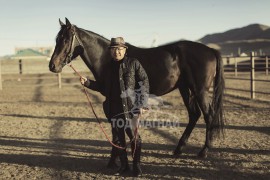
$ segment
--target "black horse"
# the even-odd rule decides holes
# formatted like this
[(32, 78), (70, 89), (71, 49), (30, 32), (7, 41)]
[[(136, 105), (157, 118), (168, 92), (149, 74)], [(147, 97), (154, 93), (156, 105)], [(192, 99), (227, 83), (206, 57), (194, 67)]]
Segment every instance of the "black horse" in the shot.
[[(174, 151), (174, 155), (181, 154), (183, 147), (186, 143), (202, 112), (206, 125), (206, 138), (204, 146), (198, 155), (205, 158), (208, 150), (211, 146), (211, 142), (215, 135), (223, 134), (224, 123), (223, 112), (223, 97), (225, 85), (223, 71), (223, 65), (220, 53), (216, 50), (199, 43), (188, 41), (179, 41), (174, 43), (148, 49), (140, 48), (128, 44), (128, 56), (137, 58), (145, 69), (149, 77), (150, 89), (150, 93), (159, 96), (166, 94), (178, 88), (180, 92), (189, 115), (189, 122)], [(90, 31), (79, 28), (73, 25), (66, 18), (66, 25), (59, 20), (61, 28), (57, 36), (55, 49), (49, 64), (50, 71), (57, 73), (61, 72), (63, 67), (74, 59), (75, 57), (80, 56), (91, 71), (98, 82), (103, 83), (106, 76), (104, 75), (109, 67), (110, 55), (108, 48), (110, 41), (99, 35)], [(209, 90), (213, 83), (213, 91), (212, 98)]]

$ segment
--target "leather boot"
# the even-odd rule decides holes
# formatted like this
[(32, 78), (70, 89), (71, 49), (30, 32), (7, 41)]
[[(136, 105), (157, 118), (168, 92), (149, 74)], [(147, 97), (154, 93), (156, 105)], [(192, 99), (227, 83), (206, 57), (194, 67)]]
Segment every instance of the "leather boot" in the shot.
[(120, 175), (128, 171), (129, 171), (129, 166), (128, 161), (127, 154), (126, 150), (121, 150), (119, 157), (120, 159), (121, 165), (117, 173), (117, 175)]
[[(142, 175), (142, 171), (140, 165), (141, 148), (141, 139), (138, 139), (136, 143), (136, 147), (134, 142), (133, 144), (132, 142), (132, 153), (134, 153), (133, 162), (133, 176), (136, 177), (140, 176)], [(135, 154), (134, 152), (135, 149)]]
[(116, 165), (116, 160), (119, 155), (118, 150), (116, 147), (112, 146), (111, 155), (110, 159), (108, 163), (107, 168), (113, 169), (118, 167), (117, 163)]

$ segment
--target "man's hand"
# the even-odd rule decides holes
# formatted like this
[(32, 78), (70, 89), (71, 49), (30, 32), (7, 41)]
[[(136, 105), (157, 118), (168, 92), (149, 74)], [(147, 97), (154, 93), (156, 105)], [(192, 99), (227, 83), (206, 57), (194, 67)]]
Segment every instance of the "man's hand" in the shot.
[(87, 80), (87, 78), (82, 76), (81, 78), (80, 76), (80, 81), (83, 86)]

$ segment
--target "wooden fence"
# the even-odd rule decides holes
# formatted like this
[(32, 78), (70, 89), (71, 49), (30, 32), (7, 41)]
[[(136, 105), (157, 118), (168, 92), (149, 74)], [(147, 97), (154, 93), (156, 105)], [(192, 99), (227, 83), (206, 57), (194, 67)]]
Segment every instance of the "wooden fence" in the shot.
[[(68, 67), (64, 67), (62, 73), (56, 74), (53, 73), (49, 71), (49, 61), (41, 59), (24, 59), (20, 60), (16, 59), (9, 59), (5, 60), (0, 60), (0, 90), (2, 90), (5, 86), (6, 82), (11, 81), (31, 81), (42, 80), (47, 83), (44, 83), (37, 86), (57, 86), (61, 89), (63, 85), (69, 84), (64, 82), (70, 82), (66, 80), (69, 79), (74, 79), (78, 80), (78, 77), (77, 77), (73, 75), (74, 73), (72, 69)], [(81, 72), (88, 76), (91, 76), (91, 73), (89, 73), (89, 70), (84, 63), (79, 57), (78, 60), (73, 60), (73, 65)], [(53, 81), (48, 81), (51, 80)]]
[[(237, 80), (249, 82), (250, 84), (249, 88), (245, 87), (245, 89), (237, 87), (226, 87), (226, 89), (231, 90), (245, 92), (250, 92), (250, 96), (251, 100), (256, 98), (256, 94), (261, 94), (270, 95), (270, 91), (266, 91), (266, 89), (258, 91), (256, 87), (257, 82), (258, 83), (269, 83), (270, 86), (269, 73), (269, 60), (268, 62), (269, 57), (268, 55), (262, 56), (256, 56), (255, 57), (254, 52), (250, 52), (250, 56), (236, 57), (223, 57), (225, 75), (227, 75), (225, 80)], [(240, 84), (234, 86), (241, 86), (241, 82)]]
[[(226, 86), (227, 90), (241, 93), (242, 92), (249, 93), (249, 97), (252, 99), (256, 98), (256, 95), (261, 94), (270, 95), (270, 90), (266, 92), (266, 89), (270, 89), (257, 84), (262, 83), (270, 83), (269, 75), (269, 67), (268, 56), (255, 56), (252, 51), (249, 56), (241, 57), (223, 57), (225, 76), (225, 81), (231, 83), (225, 83), (232, 86)], [(55, 74), (51, 73), (48, 68), (48, 61), (40, 60), (5, 60), (0, 62), (0, 90), (4, 89), (3, 88), (2, 82), (7, 79), (2, 76), (8, 74), (23, 74), (21, 75), (30, 74), (47, 74), (46, 78), (54, 78), (56, 83), (51, 83), (52, 86), (57, 86), (61, 89), (65, 83), (67, 78), (71, 78), (72, 76), (67, 76), (67, 74), (72, 74), (73, 72), (71, 68), (65, 67), (62, 74), (58, 74), (57, 78), (55, 78)], [(91, 76), (88, 69), (82, 60), (78, 60), (73, 63), (76, 68), (81, 72), (85, 72), (84, 74)], [(30, 77), (34, 80), (34, 75)], [(79, 77), (73, 76), (73, 78), (77, 78)], [(239, 83), (239, 81), (243, 82), (245, 83)], [(41, 76), (38, 77), (41, 78)]]

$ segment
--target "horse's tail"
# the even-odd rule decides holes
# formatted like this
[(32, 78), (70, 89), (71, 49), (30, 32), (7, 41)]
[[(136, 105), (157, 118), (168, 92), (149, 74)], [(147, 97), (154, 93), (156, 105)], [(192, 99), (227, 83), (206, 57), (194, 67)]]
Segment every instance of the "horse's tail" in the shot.
[(213, 117), (210, 127), (210, 131), (212, 136), (219, 135), (217, 136), (222, 135), (224, 138), (224, 122), (225, 120), (223, 116), (223, 102), (225, 86), (224, 76), (223, 63), (222, 58), (220, 54), (217, 50), (213, 49), (213, 51), (216, 57), (217, 62), (216, 65), (216, 73), (214, 81), (213, 90), (212, 109), (212, 119)]

